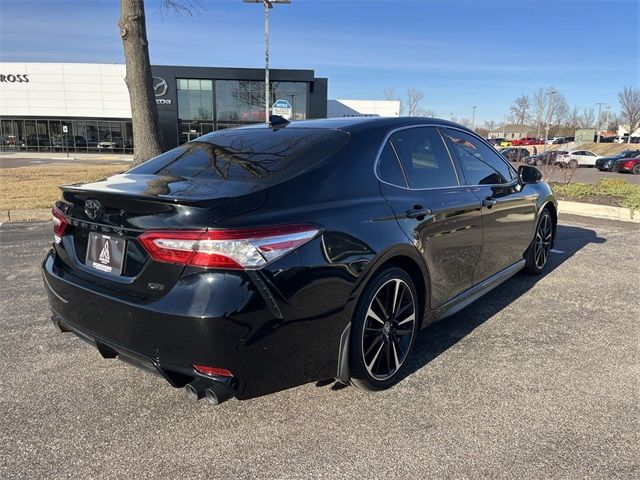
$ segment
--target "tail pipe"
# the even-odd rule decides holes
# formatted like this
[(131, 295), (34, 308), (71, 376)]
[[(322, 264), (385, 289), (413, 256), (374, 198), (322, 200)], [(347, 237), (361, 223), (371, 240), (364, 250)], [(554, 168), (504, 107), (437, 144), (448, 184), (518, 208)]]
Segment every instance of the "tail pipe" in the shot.
[(206, 398), (212, 405), (216, 406), (233, 397), (234, 396), (231, 388), (222, 382), (202, 378), (198, 378), (184, 386), (185, 390), (189, 398), (196, 401), (206, 397)]

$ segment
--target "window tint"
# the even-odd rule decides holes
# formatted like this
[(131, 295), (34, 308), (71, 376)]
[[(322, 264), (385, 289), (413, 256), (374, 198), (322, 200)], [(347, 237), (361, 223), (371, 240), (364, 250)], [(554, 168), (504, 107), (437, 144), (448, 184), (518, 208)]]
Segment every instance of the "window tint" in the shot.
[(458, 180), (452, 163), (443, 141), (435, 127), (419, 127), (401, 130), (393, 134), (391, 138), (400, 159), (410, 187), (418, 189), (457, 186)]
[(451, 142), (465, 170), (467, 180), (469, 185), (498, 184), (509, 183), (513, 178), (513, 172), (501, 157), (488, 146), (475, 137), (466, 133), (455, 130), (445, 129), (444, 132)]
[(401, 170), (400, 167), (399, 161), (389, 141), (388, 140), (381, 153), (378, 165), (378, 175), (381, 180), (398, 186), (407, 187), (407, 185)]
[(270, 185), (286, 180), (301, 173), (332, 155), (345, 146), (350, 137), (348, 133), (340, 130), (283, 128), (276, 130), (268, 128), (242, 128), (221, 130), (201, 137), (167, 152), (132, 169), (127, 173), (160, 175), (187, 178), (214, 179)]

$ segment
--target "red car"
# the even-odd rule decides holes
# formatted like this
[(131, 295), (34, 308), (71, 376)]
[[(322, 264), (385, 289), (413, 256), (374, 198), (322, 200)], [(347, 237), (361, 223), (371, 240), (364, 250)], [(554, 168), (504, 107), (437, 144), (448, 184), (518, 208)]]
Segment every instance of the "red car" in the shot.
[(518, 139), (513, 141), (511, 144), (515, 146), (520, 145), (536, 145), (544, 143), (540, 140), (534, 137), (526, 137), (524, 138)]
[(612, 172), (622, 172), (627, 173), (640, 174), (640, 158), (632, 158), (630, 159), (625, 159), (617, 161), (612, 168)]

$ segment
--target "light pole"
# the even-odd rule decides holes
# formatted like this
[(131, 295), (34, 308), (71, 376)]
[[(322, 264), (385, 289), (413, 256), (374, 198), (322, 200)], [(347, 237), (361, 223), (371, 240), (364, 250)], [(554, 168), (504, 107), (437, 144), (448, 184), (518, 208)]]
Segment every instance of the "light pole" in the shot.
[(596, 143), (600, 143), (601, 135), (600, 136), (601, 124), (601, 111), (602, 105), (606, 105), (605, 104), (604, 102), (595, 102), (598, 107), (597, 128), (597, 136)]
[(473, 106), (472, 109), (472, 116), (471, 129), (474, 130), (475, 130), (475, 113), (477, 106)]
[(558, 91), (554, 91), (550, 90), (550, 91), (546, 93), (549, 97), (549, 103), (546, 122), (545, 135), (545, 145), (546, 145), (548, 138), (548, 134), (550, 125), (553, 103), (553, 95)]
[(273, 8), (273, 4), (290, 4), (292, 0), (243, 0), (244, 3), (249, 3), (264, 4), (264, 26), (265, 62), (265, 120), (268, 125), (269, 122), (270, 110), (269, 67), (269, 9)]

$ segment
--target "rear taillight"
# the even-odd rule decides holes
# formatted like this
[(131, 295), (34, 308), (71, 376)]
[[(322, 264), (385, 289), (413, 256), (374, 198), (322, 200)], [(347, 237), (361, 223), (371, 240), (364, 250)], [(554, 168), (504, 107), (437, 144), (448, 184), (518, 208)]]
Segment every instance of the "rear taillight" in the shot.
[(233, 377), (233, 374), (227, 369), (216, 367), (207, 366), (201, 365), (193, 365), (194, 369), (199, 373), (204, 375), (215, 376), (229, 377)]
[(204, 267), (230, 269), (259, 268), (295, 249), (314, 238), (319, 232), (319, 228), (308, 225), (286, 225), (273, 227), (264, 227), (252, 229), (210, 230), (149, 231), (142, 234), (138, 239), (150, 256), (157, 261)]
[(56, 243), (60, 243), (61, 238), (64, 234), (66, 229), (69, 224), (61, 211), (55, 206), (52, 210), (52, 215), (54, 238)]

